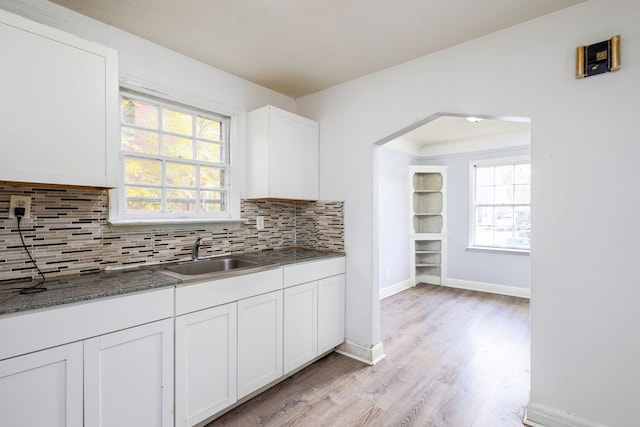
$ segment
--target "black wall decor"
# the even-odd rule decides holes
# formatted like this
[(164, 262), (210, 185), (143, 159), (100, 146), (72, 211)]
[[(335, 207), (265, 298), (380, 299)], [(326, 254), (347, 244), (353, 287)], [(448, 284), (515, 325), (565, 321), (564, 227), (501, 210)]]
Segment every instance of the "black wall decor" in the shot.
[(616, 71), (620, 69), (620, 35), (617, 35), (608, 40), (585, 46), (577, 46), (576, 71), (576, 78), (583, 78), (612, 71)]

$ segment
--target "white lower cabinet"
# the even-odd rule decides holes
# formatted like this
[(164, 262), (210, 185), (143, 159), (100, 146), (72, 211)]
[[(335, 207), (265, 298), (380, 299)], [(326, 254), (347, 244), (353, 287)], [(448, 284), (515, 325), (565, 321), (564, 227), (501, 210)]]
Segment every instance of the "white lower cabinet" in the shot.
[(290, 287), (285, 289), (284, 310), (284, 372), (289, 373), (312, 360), (318, 356), (331, 350), (345, 341), (345, 274), (338, 275)]
[(5, 426), (63, 426), (108, 427), (145, 426), (164, 427), (173, 425), (173, 289), (160, 289), (114, 298), (108, 298), (0, 317), (0, 425)]
[(84, 378), (85, 426), (117, 427), (136, 426), (160, 426), (167, 427), (173, 425), (173, 319), (167, 319), (89, 339), (84, 342)]
[(179, 316), (175, 320), (175, 343), (176, 427), (195, 425), (236, 402), (237, 312), (237, 304), (233, 302), (228, 304)]
[(332, 349), (341, 344), (345, 341), (345, 275), (342, 274), (318, 280), (318, 352), (321, 354)]
[(279, 378), (283, 375), (283, 290), (272, 292), (244, 299), (238, 301), (238, 398), (241, 398)]
[(0, 424), (8, 426), (32, 426), (71, 427), (83, 425), (83, 350), (82, 341), (0, 361)]
[(318, 355), (318, 281), (311, 282), (284, 289), (284, 374), (288, 373), (310, 361)]

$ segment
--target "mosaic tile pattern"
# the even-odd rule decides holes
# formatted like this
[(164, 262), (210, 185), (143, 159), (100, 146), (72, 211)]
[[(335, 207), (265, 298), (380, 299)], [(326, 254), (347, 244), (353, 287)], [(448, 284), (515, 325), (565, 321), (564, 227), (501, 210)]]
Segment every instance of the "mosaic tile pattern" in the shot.
[(344, 202), (322, 201), (316, 202), (296, 202), (296, 244), (302, 247), (306, 247), (324, 250), (339, 251), (344, 251)]
[[(228, 253), (242, 253), (297, 246), (325, 250), (344, 251), (343, 202), (317, 202), (249, 200), (241, 200), (241, 217), (249, 219), (247, 223), (232, 229), (222, 229), (213, 226), (186, 230), (165, 229), (140, 232), (113, 231), (106, 222), (108, 213), (108, 191), (88, 189), (55, 189), (35, 187), (0, 187), (0, 281), (35, 277), (37, 273), (21, 244), (15, 219), (8, 219), (10, 194), (29, 195), (32, 199), (31, 219), (24, 219), (21, 224), (24, 239), (39, 267), (48, 277), (102, 270), (108, 266), (122, 266), (179, 260), (190, 257), (192, 246), (197, 237), (203, 237), (200, 255), (207, 256)], [(256, 216), (265, 216), (265, 230), (256, 230)]]

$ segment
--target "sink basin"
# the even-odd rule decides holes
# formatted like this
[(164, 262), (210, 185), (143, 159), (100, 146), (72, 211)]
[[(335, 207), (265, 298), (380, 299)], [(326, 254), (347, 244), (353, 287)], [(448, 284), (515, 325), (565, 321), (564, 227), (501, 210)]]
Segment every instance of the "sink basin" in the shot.
[(217, 259), (204, 260), (188, 262), (164, 268), (167, 270), (181, 275), (190, 276), (226, 272), (245, 268), (256, 267), (259, 265), (255, 262), (249, 261), (237, 258), (215, 258)]

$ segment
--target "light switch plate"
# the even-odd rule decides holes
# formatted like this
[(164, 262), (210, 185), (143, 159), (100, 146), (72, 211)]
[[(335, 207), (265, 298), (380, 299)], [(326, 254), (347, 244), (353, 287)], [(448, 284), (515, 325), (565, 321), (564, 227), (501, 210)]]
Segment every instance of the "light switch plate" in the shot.
[(264, 228), (264, 217), (262, 216), (257, 216), (256, 219), (256, 226), (257, 230), (263, 230)]
[(9, 218), (15, 218), (15, 207), (21, 207), (25, 208), (25, 213), (23, 218), (30, 218), (31, 208), (31, 197), (22, 195), (11, 195), (10, 198), (9, 214)]

